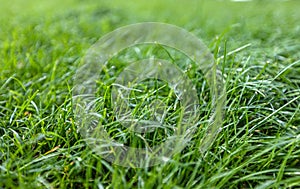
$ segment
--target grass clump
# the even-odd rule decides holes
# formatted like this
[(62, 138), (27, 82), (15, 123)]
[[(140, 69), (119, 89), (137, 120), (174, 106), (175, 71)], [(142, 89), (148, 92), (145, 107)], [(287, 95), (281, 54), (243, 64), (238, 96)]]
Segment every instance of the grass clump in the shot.
[[(299, 22), (300, 18), (298, 1), (256, 1), (243, 3), (224, 1), (203, 1), (199, 2), (187, 1), (184, 8), (177, 3), (168, 0), (148, 2), (103, 2), (96, 4), (91, 1), (72, 1), (45, 3), (30, 1), (26, 4), (19, 2), (14, 7), (2, 1), (0, 24), (0, 188), (233, 188), (300, 188), (300, 53)], [(92, 151), (79, 132), (74, 119), (72, 99), (73, 76), (80, 65), (80, 61), (90, 46), (106, 33), (124, 25), (142, 21), (161, 21), (171, 23), (185, 28), (201, 38), (209, 47), (222, 71), (226, 84), (227, 97), (223, 127), (210, 149), (202, 156), (199, 152), (199, 147), (204, 128), (208, 121), (210, 100), (208, 89), (201, 73), (197, 72), (197, 68), (191, 68), (187, 74), (197, 87), (201, 116), (197, 131), (190, 144), (180, 153), (164, 164), (140, 169), (117, 166), (103, 159)], [(176, 54), (172, 54), (172, 50), (159, 47), (141, 47), (140, 54), (128, 50), (110, 63), (116, 67), (107, 67), (106, 73), (99, 82), (99, 95), (104, 98), (104, 107), (101, 113), (106, 116), (104, 122), (111, 134), (122, 133), (120, 140), (124, 141), (123, 135), (139, 142), (136, 137), (117, 123), (106, 92), (110, 90), (115, 77), (122, 71), (122, 62), (129, 60), (134, 61), (155, 53), (164, 58), (169, 58), (184, 64), (185, 58)], [(147, 136), (149, 141), (158, 142), (171, 133), (158, 131), (155, 135)], [(171, 92), (167, 90), (160, 92), (162, 101), (168, 102)], [(157, 90), (154, 82), (148, 82), (139, 87), (149, 87), (149, 91)]]

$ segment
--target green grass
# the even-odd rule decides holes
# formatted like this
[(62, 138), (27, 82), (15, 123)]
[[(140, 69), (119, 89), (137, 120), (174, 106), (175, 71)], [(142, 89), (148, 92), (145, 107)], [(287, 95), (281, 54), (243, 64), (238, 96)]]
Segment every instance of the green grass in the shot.
[[(0, 0), (0, 188), (166, 188), (300, 188), (300, 21), (300, 1), (258, 1), (241, 3), (225, 1), (190, 1), (183, 2), (167, 0), (163, 1), (102, 1), (64, 1), (40, 2), (31, 0), (24, 2), (17, 0), (12, 3)], [(203, 39), (213, 54), (223, 73), (226, 83), (227, 97), (223, 128), (209, 150), (202, 156), (198, 149), (209, 114), (211, 99), (201, 73), (194, 68), (188, 73), (190, 78), (197, 86), (200, 103), (201, 120), (192, 142), (180, 153), (175, 155), (169, 162), (148, 168), (121, 167), (106, 161), (92, 151), (78, 131), (72, 107), (72, 97), (73, 77), (89, 47), (105, 34), (121, 26), (142, 21), (155, 21), (171, 23), (184, 28)], [(107, 96), (110, 92), (113, 80), (123, 67), (123, 61), (145, 58), (154, 53), (164, 58), (182, 59), (183, 57), (170, 50), (159, 47), (141, 47), (141, 54), (129, 50), (123, 53), (121, 57), (111, 61), (118, 68), (114, 70), (107, 69), (99, 85), (99, 93), (104, 103), (100, 112), (105, 118), (104, 123), (112, 136), (126, 136), (117, 138), (130, 143), (142, 143), (142, 140), (121, 126), (116, 122)], [(153, 144), (164, 140), (171, 132), (157, 131), (155, 135), (145, 136)], [(169, 89), (159, 94), (164, 101), (172, 100)], [(149, 83), (141, 85), (157, 92), (158, 88)]]

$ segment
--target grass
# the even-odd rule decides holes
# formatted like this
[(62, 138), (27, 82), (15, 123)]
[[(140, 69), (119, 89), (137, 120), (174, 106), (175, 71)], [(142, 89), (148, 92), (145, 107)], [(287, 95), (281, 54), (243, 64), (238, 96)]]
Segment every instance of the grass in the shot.
[[(39, 2), (31, 0), (26, 2), (16, 1), (13, 5), (1, 0), (0, 15), (0, 188), (235, 188), (300, 188), (300, 46), (299, 1), (260, 1), (248, 2), (210, 1), (187, 1), (183, 4), (169, 0), (161, 1), (116, 1), (112, 2), (100, 1), (96, 4), (92, 1), (65, 1)], [(142, 21), (158, 21), (172, 23), (184, 28), (201, 38), (208, 46), (223, 72), (227, 91), (226, 112), (222, 129), (210, 149), (202, 156), (198, 149), (208, 117), (210, 98), (201, 73), (194, 69), (190, 70), (189, 77), (197, 86), (200, 103), (201, 120), (198, 131), (189, 145), (166, 163), (147, 168), (121, 167), (113, 164), (101, 158), (86, 144), (75, 123), (72, 105), (72, 79), (89, 47), (105, 34), (121, 26)], [(180, 61), (184, 58), (171, 50), (148, 46), (140, 48), (140, 55), (129, 49), (111, 62), (117, 69), (108, 68), (99, 83), (99, 96), (103, 97), (103, 107), (100, 112), (105, 118), (105, 124), (111, 135), (122, 141), (139, 144), (142, 140), (116, 123), (107, 95), (111, 91), (113, 80), (122, 69), (124, 61), (145, 58), (152, 54)], [(154, 143), (162, 141), (172, 132), (157, 131), (157, 135), (146, 136), (147, 140)], [(149, 95), (151, 90), (158, 93), (160, 89), (148, 82), (140, 85), (149, 89), (149, 94), (134, 94), (143, 97)], [(165, 88), (160, 95), (162, 100), (172, 101), (171, 92)]]

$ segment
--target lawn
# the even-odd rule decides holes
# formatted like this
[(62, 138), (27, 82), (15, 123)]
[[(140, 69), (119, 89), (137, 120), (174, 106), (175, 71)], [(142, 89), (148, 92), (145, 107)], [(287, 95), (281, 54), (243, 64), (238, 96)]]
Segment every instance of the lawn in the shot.
[[(300, 1), (294, 0), (286, 1), (256, 0), (243, 2), (222, 0), (189, 0), (185, 1), (171, 0), (94, 1), (90, 0), (42, 1), (0, 0), (0, 188), (300, 188)], [(223, 76), (226, 92), (222, 129), (205, 152), (200, 152), (201, 140), (207, 131), (209, 117), (212, 110), (212, 100), (207, 82), (197, 67), (193, 66), (186, 72), (191, 82), (196, 86), (199, 103), (197, 129), (187, 146), (167, 161), (154, 166), (137, 167), (116, 165), (93, 151), (80, 129), (75, 115), (73, 98), (74, 76), (84, 63), (83, 59), (90, 47), (106, 34), (120, 27), (136, 23), (149, 21), (169, 23), (183, 28), (201, 39), (210, 51)], [(155, 56), (179, 64), (189, 62), (188, 58), (175, 50), (158, 45), (142, 45), (124, 50), (118, 56), (111, 59), (97, 81), (98, 113), (102, 124), (111, 137), (129, 146), (145, 146), (144, 139), (151, 145), (164, 142), (164, 138), (172, 136), (172, 129), (157, 129), (152, 133), (141, 136), (122, 126), (116, 118), (111, 97), (114, 83), (127, 63)], [(144, 107), (146, 97), (153, 95), (172, 106), (177, 99), (164, 81), (145, 80), (136, 86), (138, 93), (130, 94), (136, 98), (131, 102), (135, 116), (143, 116), (151, 111), (147, 110), (140, 111), (135, 107)], [(167, 121), (175, 126), (180, 116), (180, 110), (174, 109)]]

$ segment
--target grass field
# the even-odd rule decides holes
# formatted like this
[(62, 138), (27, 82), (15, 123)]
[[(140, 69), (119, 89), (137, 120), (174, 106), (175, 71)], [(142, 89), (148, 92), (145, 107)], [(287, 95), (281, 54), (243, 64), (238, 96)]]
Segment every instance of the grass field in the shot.
[[(0, 188), (300, 188), (300, 1), (267, 1), (269, 0), (247, 2), (190, 0), (184, 1), (160, 0), (104, 1), (80, 0), (52, 1), (8, 1), (0, 0)], [(152, 167), (139, 168), (118, 166), (103, 159), (91, 150), (78, 130), (72, 107), (72, 98), (73, 76), (82, 63), (81, 61), (89, 47), (105, 34), (122, 26), (145, 21), (166, 22), (184, 28), (202, 39), (211, 51), (224, 76), (227, 96), (223, 127), (210, 149), (203, 156), (199, 151), (199, 142), (205, 130), (210, 109), (204, 104), (211, 104), (211, 99), (207, 97), (209, 92), (204, 86), (203, 76), (195, 70), (191, 70), (190, 79), (195, 82), (200, 101), (201, 120), (198, 131), (188, 146), (169, 161)], [(161, 48), (141, 47), (141, 53), (124, 52), (119, 59), (111, 60), (117, 69), (106, 71), (114, 75), (105, 75), (100, 83), (100, 96), (104, 90), (110, 90), (114, 79), (127, 55), (134, 59), (146, 58), (150, 52), (156, 52), (165, 58)], [(107, 130), (113, 134), (116, 130), (132, 142), (141, 141), (126, 129), (117, 129), (121, 126), (116, 123), (107, 97), (103, 97), (106, 105), (101, 113), (106, 119)], [(147, 137), (152, 144), (163, 140), (167, 135), (161, 134)], [(172, 51), (168, 56), (173, 56)]]

